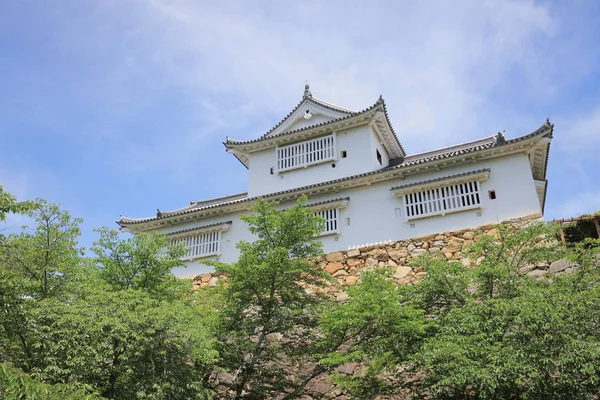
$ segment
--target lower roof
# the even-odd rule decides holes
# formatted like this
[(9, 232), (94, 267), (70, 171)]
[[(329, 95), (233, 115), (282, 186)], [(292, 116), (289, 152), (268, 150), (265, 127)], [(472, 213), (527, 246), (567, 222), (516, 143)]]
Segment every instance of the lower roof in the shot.
[[(383, 179), (391, 179), (403, 174), (390, 174), (389, 178), (383, 176), (391, 171), (404, 171), (416, 166), (425, 166), (439, 162), (443, 160), (468, 156), (475, 156), (482, 153), (491, 152), (498, 149), (500, 153), (514, 145), (548, 138), (547, 142), (542, 147), (542, 151), (538, 146), (530, 157), (535, 180), (546, 179), (547, 164), (549, 151), (549, 142), (552, 137), (554, 125), (547, 120), (540, 128), (526, 135), (507, 140), (502, 133), (476, 140), (455, 145), (440, 149), (407, 156), (399, 163), (374, 171), (301, 187), (268, 194), (256, 197), (251, 197), (245, 192), (207, 200), (192, 202), (186, 207), (170, 211), (158, 211), (156, 216), (135, 219), (122, 216), (116, 223), (121, 227), (134, 230), (134, 226), (139, 226), (164, 220), (172, 220), (186, 214), (201, 214), (205, 211), (241, 203), (252, 202), (259, 197), (266, 198), (277, 198), (283, 195), (296, 193), (300, 196), (310, 189), (363, 178), (373, 176), (381, 175)], [(490, 158), (500, 154), (490, 154)]]

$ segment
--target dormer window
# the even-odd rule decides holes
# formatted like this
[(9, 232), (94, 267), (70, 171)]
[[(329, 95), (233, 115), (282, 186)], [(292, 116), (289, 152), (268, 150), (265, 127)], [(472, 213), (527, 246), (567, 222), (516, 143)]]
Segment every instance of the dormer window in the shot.
[(316, 164), (330, 161), (335, 159), (337, 154), (335, 136), (336, 135), (332, 134), (327, 136), (294, 144), (277, 148), (277, 171), (281, 172), (298, 168), (305, 167)]

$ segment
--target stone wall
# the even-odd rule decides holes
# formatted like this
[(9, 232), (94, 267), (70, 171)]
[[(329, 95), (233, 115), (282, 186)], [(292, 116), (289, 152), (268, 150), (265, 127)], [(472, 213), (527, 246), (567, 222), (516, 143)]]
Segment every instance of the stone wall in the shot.
[[(427, 273), (423, 270), (415, 269), (409, 266), (412, 259), (426, 253), (437, 255), (442, 255), (450, 262), (459, 262), (466, 266), (472, 265), (480, 260), (471, 260), (463, 257), (462, 250), (465, 246), (473, 243), (476, 230), (486, 235), (497, 235), (497, 224), (480, 226), (474, 229), (467, 229), (430, 235), (399, 241), (392, 241), (345, 251), (334, 252), (323, 256), (317, 261), (321, 267), (331, 274), (334, 279), (326, 288), (306, 288), (307, 291), (319, 291), (336, 297), (337, 301), (345, 301), (348, 297), (343, 288), (357, 284), (360, 280), (361, 270), (385, 267), (396, 269), (392, 277), (399, 285), (412, 285)], [(215, 272), (196, 276), (194, 280), (194, 288), (207, 286), (212, 287), (216, 286), (220, 280), (227, 280), (227, 276)], [(548, 272), (550, 265), (545, 262), (532, 267), (529, 273), (534, 276), (540, 276)], [(517, 227), (541, 216), (531, 215), (519, 219), (501, 222), (505, 224), (509, 223)]]

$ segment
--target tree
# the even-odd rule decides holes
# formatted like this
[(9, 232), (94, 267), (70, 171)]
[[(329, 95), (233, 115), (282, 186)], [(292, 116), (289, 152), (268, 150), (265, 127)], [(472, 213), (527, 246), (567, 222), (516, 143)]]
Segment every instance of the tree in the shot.
[[(348, 289), (349, 300), (345, 303), (329, 309), (325, 311), (320, 323), (323, 336), (317, 348), (323, 352), (317, 361), (320, 372), (327, 371), (332, 375), (334, 381), (356, 399), (370, 399), (377, 395), (392, 394), (402, 385), (394, 386), (384, 383), (384, 377), (390, 378), (394, 375), (397, 367), (407, 362), (412, 354), (416, 351), (426, 335), (430, 325), (422, 310), (409, 304), (403, 299), (402, 294), (395, 282), (388, 279), (390, 271), (384, 269), (367, 272), (362, 275), (360, 283)], [(347, 377), (338, 373), (335, 369), (347, 363), (361, 363), (362, 374)]]
[(12, 271), (28, 281), (28, 295), (37, 298), (41, 298), (58, 294), (62, 287), (67, 275), (77, 269), (83, 250), (77, 246), (77, 240), (80, 234), (79, 225), (83, 220), (71, 216), (69, 212), (61, 210), (57, 204), (42, 199), (38, 199), (27, 207), (24, 213), (32, 219), (37, 225), (33, 232), (26, 229), (19, 234), (13, 234), (6, 236), (0, 236), (0, 263), (4, 269)]
[(417, 260), (418, 265), (427, 267), (428, 278), (409, 290), (414, 302), (428, 312), (435, 326), (421, 348), (413, 355), (413, 368), (421, 368), (426, 373), (420, 387), (431, 399), (512, 399), (535, 398), (553, 399), (590, 398), (599, 392), (600, 338), (597, 308), (600, 304), (600, 279), (596, 258), (599, 247), (590, 246), (571, 256), (576, 258), (580, 266), (573, 272), (538, 281), (525, 273), (540, 260), (552, 261), (565, 254), (555, 239), (555, 227), (543, 224), (533, 224), (522, 229), (515, 230), (507, 226), (499, 226), (498, 236), (483, 236), (466, 252), (480, 262), (475, 268), (459, 268), (444, 261), (425, 258)]
[(100, 236), (92, 248), (97, 257), (97, 261), (101, 268), (101, 276), (116, 290), (130, 289), (131, 288), (157, 292), (165, 281), (173, 281), (172, 268), (178, 266), (183, 266), (180, 260), (184, 253), (183, 247), (179, 245), (171, 245), (166, 235), (159, 233), (142, 233), (125, 239), (121, 238), (118, 231), (105, 228), (96, 229)]
[(254, 243), (241, 242), (237, 245), (241, 252), (238, 261), (232, 264), (213, 263), (218, 271), (229, 276), (223, 297), (220, 334), (222, 361), (221, 366), (233, 374), (228, 385), (235, 399), (257, 399), (292, 391), (297, 387), (293, 377), (281, 366), (302, 358), (304, 353), (316, 339), (313, 329), (318, 323), (319, 308), (322, 303), (320, 296), (308, 294), (303, 285), (322, 285), (326, 276), (321, 268), (309, 260), (322, 253), (322, 244), (315, 239), (323, 229), (323, 220), (305, 205), (307, 198), (302, 198), (295, 206), (285, 210), (279, 210), (276, 205), (259, 199), (253, 209), (255, 214), (241, 217), (249, 226), (249, 230), (258, 238)]
[(122, 240), (107, 231), (95, 247), (100, 255), (98, 260), (85, 258), (77, 244), (80, 221), (50, 202), (38, 199), (27, 213), (38, 225), (32, 230), (0, 237), (0, 364), (6, 373), (0, 377), (0, 394), (33, 398), (83, 398), (96, 392), (109, 399), (203, 399), (211, 397), (205, 385), (217, 355), (215, 348), (215, 310), (204, 305), (204, 298), (193, 292), (191, 281), (176, 280), (167, 270), (178, 263), (182, 248), (170, 247), (165, 235), (145, 235), (138, 240)]

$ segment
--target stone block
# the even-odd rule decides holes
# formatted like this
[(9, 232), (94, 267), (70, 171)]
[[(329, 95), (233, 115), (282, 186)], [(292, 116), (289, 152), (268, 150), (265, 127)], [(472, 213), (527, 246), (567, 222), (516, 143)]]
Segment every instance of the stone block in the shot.
[(338, 262), (332, 262), (334, 263), (330, 263), (325, 267), (326, 271), (333, 275), (335, 273), (339, 271), (344, 269), (344, 265), (342, 263)]
[(211, 287), (216, 287), (218, 282), (218, 278), (216, 277), (211, 277), (209, 281), (208, 282), (208, 286)]
[(409, 254), (413, 257), (417, 257), (423, 254), (425, 254), (429, 252), (425, 249), (415, 249)]
[(412, 268), (404, 266), (398, 266), (396, 269), (395, 273), (393, 274), (393, 278), (397, 279), (401, 279), (406, 277), (406, 276), (412, 272)]
[(378, 265), (378, 260), (371, 258), (367, 258), (366, 261), (366, 265), (369, 266), (373, 267)]
[(346, 285), (348, 286), (352, 286), (356, 284), (358, 282), (359, 278), (360, 277), (354, 276), (347, 276), (345, 279)]
[(347, 261), (347, 265), (350, 267), (355, 267), (359, 266), (363, 264), (363, 261), (359, 259), (348, 259)]
[(473, 240), (475, 236), (475, 233), (472, 231), (467, 231), (463, 233), (462, 238), (468, 240)]
[(549, 273), (545, 270), (534, 270), (530, 271), (526, 274), (533, 278), (538, 280), (543, 278)]
[(332, 276), (336, 278), (340, 277), (344, 277), (348, 275), (348, 273), (343, 269), (336, 271)]
[(394, 261), (398, 261), (399, 259), (407, 257), (409, 254), (407, 249), (403, 248), (403, 249), (395, 250), (391, 250), (388, 252), (390, 259), (391, 257)]
[(561, 272), (565, 270), (574, 266), (574, 264), (570, 262), (565, 259), (560, 259), (551, 263), (549, 269), (548, 267), (548, 272), (551, 273), (556, 273)]
[(326, 255), (326, 260), (329, 262), (337, 262), (342, 261), (345, 259), (344, 255), (340, 252), (335, 252)]
[(388, 252), (386, 250), (382, 249), (379, 249), (374, 251), (373, 258), (377, 259), (379, 261), (387, 261), (389, 258)]
[(350, 258), (356, 257), (360, 256), (360, 251), (357, 249), (352, 249), (347, 251), (347, 257)]

